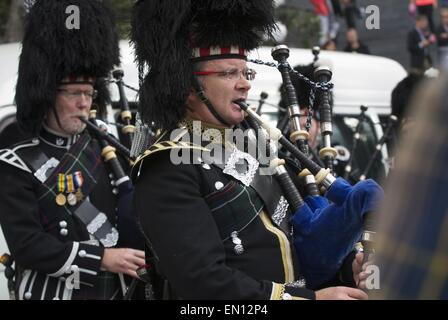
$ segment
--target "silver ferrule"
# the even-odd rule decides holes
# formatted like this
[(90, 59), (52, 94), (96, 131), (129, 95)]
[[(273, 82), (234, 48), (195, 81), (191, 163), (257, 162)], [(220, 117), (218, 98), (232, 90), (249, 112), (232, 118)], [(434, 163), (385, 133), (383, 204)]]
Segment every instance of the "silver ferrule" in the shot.
[(288, 109), (287, 107), (289, 117), (298, 116), (300, 116), (300, 109), (298, 105), (294, 104), (289, 106), (288, 105)]
[(336, 179), (332, 174), (328, 174), (324, 179), (321, 184), (328, 190), (335, 181)]
[(328, 133), (331, 134), (332, 132), (332, 123), (330, 122), (321, 122), (321, 130), (322, 134)]
[(310, 184), (315, 184), (316, 182), (316, 181), (314, 176), (310, 174), (310, 175), (305, 176), (305, 182), (307, 185)]
[(286, 169), (284, 165), (280, 165), (275, 168), (276, 174), (276, 175), (280, 175), (286, 173), (287, 173)]
[(362, 235), (362, 241), (370, 242), (374, 242), (375, 236), (376, 233), (372, 231), (366, 230), (365, 230)]
[(301, 130), (300, 119), (300, 110), (298, 106), (296, 105), (291, 105), (288, 109), (288, 111), (290, 119), (290, 124), (294, 132), (295, 131), (299, 131)]
[(323, 143), (325, 147), (331, 147), (331, 135), (328, 134), (324, 134), (323, 137)]
[(290, 119), (290, 124), (292, 128), (293, 133), (294, 132), (299, 131), (301, 131), (301, 128), (299, 118), (295, 117)]

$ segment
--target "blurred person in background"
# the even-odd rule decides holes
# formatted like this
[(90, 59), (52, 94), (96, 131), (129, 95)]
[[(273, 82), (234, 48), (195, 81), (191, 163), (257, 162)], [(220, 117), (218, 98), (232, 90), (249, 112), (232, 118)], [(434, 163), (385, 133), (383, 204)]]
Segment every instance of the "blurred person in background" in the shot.
[(361, 13), (360, 9), (357, 5), (356, 0), (341, 0), (341, 4), (347, 27), (347, 29), (351, 29), (352, 28), (356, 29), (356, 20), (360, 18), (361, 18)]
[(319, 17), (320, 21), (320, 32), (319, 45), (324, 46), (327, 42), (331, 40), (335, 40), (338, 34), (339, 28), (339, 24), (336, 19), (336, 16), (334, 12), (332, 2), (329, 0), (309, 0), (314, 7), (315, 14)]
[(436, 41), (435, 37), (430, 32), (428, 28), (428, 20), (426, 16), (422, 15), (417, 15), (415, 23), (415, 27), (408, 33), (407, 40), (407, 47), (410, 54), (410, 64), (411, 70), (415, 70), (417, 72), (423, 72), (432, 66), (432, 60), (429, 49), (432, 44)]
[(364, 43), (359, 40), (357, 31), (353, 28), (347, 30), (346, 38), (347, 40), (347, 44), (344, 50), (346, 52), (358, 53), (365, 54), (370, 54), (370, 50), (369, 49)]
[(438, 7), (438, 0), (410, 0), (409, 7), (409, 11), (414, 13), (416, 10), (418, 14), (426, 16), (428, 20), (431, 33), (435, 33), (435, 28), (433, 16), (434, 9)]
[(436, 31), (437, 42), (438, 50), (438, 61), (440, 67), (445, 68), (448, 66), (448, 8), (441, 8), (440, 13), (440, 23)]
[(448, 128), (445, 123), (448, 116), (448, 84), (446, 76), (428, 83), (419, 90), (414, 103), (411, 108), (415, 121), (400, 145), (397, 156), (396, 168), (386, 186), (385, 192), (386, 198), (380, 214), (378, 228), (379, 240), (377, 244), (377, 264), (381, 273), (381, 290), (375, 293), (377, 298), (386, 299), (448, 299), (448, 203), (446, 199), (446, 186), (448, 182), (448, 173), (443, 169), (448, 160)]

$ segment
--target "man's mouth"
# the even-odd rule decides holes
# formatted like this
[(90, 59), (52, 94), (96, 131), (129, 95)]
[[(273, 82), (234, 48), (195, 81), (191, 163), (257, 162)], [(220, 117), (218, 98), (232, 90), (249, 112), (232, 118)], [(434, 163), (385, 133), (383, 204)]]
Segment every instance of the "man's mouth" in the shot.
[(236, 99), (231, 102), (238, 107), (239, 109), (240, 107), (238, 103), (241, 102), (245, 103), (246, 101), (246, 99), (242, 98), (238, 98), (240, 99)]
[(87, 116), (85, 115), (77, 115), (73, 117), (76, 118), (80, 120), (82, 119), (87, 120)]

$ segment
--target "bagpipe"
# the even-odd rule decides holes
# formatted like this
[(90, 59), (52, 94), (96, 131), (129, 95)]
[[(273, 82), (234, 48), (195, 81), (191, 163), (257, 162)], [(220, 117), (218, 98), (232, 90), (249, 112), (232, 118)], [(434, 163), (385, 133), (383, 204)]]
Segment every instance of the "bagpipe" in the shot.
[(130, 160), (131, 164), (136, 157), (153, 143), (156, 135), (156, 130), (150, 125), (143, 123), (139, 117), (139, 113), (135, 111), (135, 118), (133, 118), (133, 111), (126, 96), (125, 87), (133, 91), (138, 93), (139, 90), (125, 83), (124, 79), (124, 71), (121, 69), (115, 69), (112, 73), (113, 78), (107, 79), (107, 83), (114, 83), (117, 85), (119, 96), (118, 108), (121, 110), (117, 120), (113, 123), (105, 121), (106, 123), (116, 126), (118, 134), (116, 141), (119, 141), (121, 145), (126, 147), (127, 151), (123, 150), (119, 145), (117, 148), (120, 152)]
[(124, 76), (124, 71), (121, 69), (115, 69), (112, 73), (112, 75), (118, 88), (120, 98), (119, 102), (120, 110), (121, 110), (120, 115), (121, 121), (123, 125), (121, 129), (122, 134), (125, 136), (125, 145), (131, 147), (134, 137), (135, 127), (132, 123), (132, 113), (130, 109), (128, 101), (125, 94), (123, 78)]
[[(118, 196), (117, 207), (117, 226), (120, 234), (118, 246), (128, 248), (143, 249), (145, 241), (143, 233), (138, 226), (137, 221), (137, 217), (132, 207), (133, 185), (128, 175), (127, 168), (128, 164), (132, 164), (139, 152), (149, 145), (155, 134), (150, 127), (140, 123), (138, 116), (135, 120), (136, 127), (132, 118), (132, 111), (129, 106), (128, 100), (125, 93), (124, 86), (137, 92), (138, 90), (126, 84), (123, 79), (124, 73), (121, 69), (117, 69), (111, 73), (114, 79), (108, 79), (109, 84), (113, 82), (117, 84), (120, 99), (119, 103), (120, 113), (120, 121), (113, 123), (107, 123), (102, 120), (97, 119), (95, 110), (90, 111), (89, 119), (80, 118), (81, 121), (85, 123), (91, 135), (97, 138), (101, 147), (101, 155), (110, 171), (111, 183), (114, 187), (113, 192)], [(150, 265), (143, 265), (137, 271), (138, 279), (133, 279), (127, 288), (122, 275), (120, 278), (125, 300), (131, 300), (137, 287), (141, 281), (145, 286), (145, 298), (149, 300), (155, 299), (153, 284), (156, 280), (155, 269)], [(121, 129), (121, 134), (116, 137), (109, 133), (107, 124), (115, 125), (117, 129)], [(151, 261), (151, 257), (148, 257), (147, 261)], [(121, 161), (117, 155), (121, 155)]]
[[(331, 111), (328, 100), (330, 88), (331, 70), (326, 67), (317, 68), (316, 75), (320, 82), (315, 83), (298, 73), (290, 67), (287, 61), (289, 50), (286, 46), (278, 46), (272, 49), (273, 59), (278, 61), (278, 65), (263, 62), (259, 60), (248, 60), (254, 63), (277, 67), (281, 73), (286, 93), (288, 110), (291, 132), (290, 137), (291, 141), (284, 136), (281, 130), (271, 125), (263, 119), (245, 103), (240, 101), (238, 105), (245, 111), (250, 119), (250, 123), (257, 122), (253, 129), (263, 128), (266, 133), (266, 139), (274, 143), (278, 142), (294, 159), (298, 165), (299, 177), (303, 177), (308, 185), (307, 190), (313, 190), (310, 194), (303, 197), (295, 186), (285, 182), (287, 178), (281, 177), (280, 182), (293, 214), (291, 222), (294, 230), (294, 243), (301, 267), (301, 271), (307, 282), (309, 288), (316, 288), (333, 278), (337, 273), (346, 258), (360, 240), (370, 248), (374, 233), (371, 229), (372, 212), (376, 210), (383, 193), (381, 187), (375, 182), (369, 179), (358, 183), (353, 186), (342, 178), (337, 178), (331, 173), (334, 150), (331, 145)], [(309, 158), (307, 142), (308, 132), (301, 129), (299, 121), (300, 113), (295, 89), (291, 82), (291, 75), (296, 76), (310, 83), (314, 89), (319, 91), (320, 114), (321, 128), (324, 140), (324, 146), (320, 153), (324, 166), (323, 168)], [(325, 195), (321, 197), (317, 191), (319, 187), (325, 191)], [(284, 163), (277, 161), (272, 162), (272, 166)]]
[[(96, 111), (91, 109), (89, 120), (81, 117), (80, 120), (85, 123), (90, 134), (98, 139), (101, 147), (101, 155), (110, 171), (111, 183), (114, 187), (112, 191), (117, 197), (117, 225), (119, 232), (118, 246), (125, 248), (143, 249), (144, 241), (143, 234), (139, 229), (137, 223), (137, 218), (132, 206), (133, 186), (131, 181), (117, 155), (117, 149), (123, 157), (128, 160), (133, 160), (128, 149), (115, 138), (107, 133), (107, 127), (104, 122), (96, 119)], [(128, 288), (123, 276), (123, 274), (119, 274), (120, 281), (125, 301), (131, 298), (139, 281), (136, 279), (132, 279)], [(140, 280), (144, 281), (142, 275), (147, 271), (144, 267), (139, 274)]]
[[(290, 67), (287, 61), (289, 54), (289, 48), (283, 45), (275, 47), (272, 51), (272, 56), (278, 63), (277, 69), (280, 71), (285, 89), (286, 93), (286, 101), (288, 112), (291, 131), (290, 134), (290, 140), (295, 143), (299, 150), (303, 152), (307, 157), (309, 153), (309, 149), (307, 141), (309, 137), (308, 131), (301, 128), (300, 119), (301, 115), (296, 92), (290, 76)], [(308, 171), (302, 171), (300, 176), (305, 180), (307, 188), (312, 194), (316, 194), (317, 187), (313, 175)]]
[(359, 178), (360, 182), (361, 181), (365, 180), (373, 166), (373, 165), (377, 159), (380, 154), (384, 144), (390, 139), (393, 134), (393, 130), (398, 121), (398, 120), (397, 116), (393, 115), (393, 114), (389, 116), (389, 120), (383, 135), (376, 144), (374, 153), (373, 153), (368, 162), (364, 170)]
[(112, 136), (107, 133), (107, 128), (103, 122), (96, 119), (96, 112), (92, 109), (89, 119), (81, 118), (79, 119), (85, 123), (90, 133), (97, 138), (102, 148), (101, 155), (111, 172), (111, 178), (114, 178), (111, 182), (114, 187), (113, 191), (118, 197), (117, 205), (118, 227), (120, 233), (119, 244), (120, 247), (126, 247), (130, 248), (141, 249), (143, 245), (143, 238), (137, 227), (136, 218), (131, 206), (132, 202), (133, 187), (130, 179), (117, 155), (117, 149), (126, 159), (132, 159), (130, 155), (130, 151)]
[(357, 150), (358, 143), (361, 138), (361, 134), (363, 125), (365, 121), (365, 114), (368, 109), (368, 107), (362, 105), (361, 107), (360, 105), (361, 112), (358, 118), (358, 123), (355, 130), (353, 137), (352, 147), (350, 151), (349, 158), (345, 166), (344, 171), (343, 177), (347, 180), (349, 178), (352, 171), (353, 158), (356, 150)]

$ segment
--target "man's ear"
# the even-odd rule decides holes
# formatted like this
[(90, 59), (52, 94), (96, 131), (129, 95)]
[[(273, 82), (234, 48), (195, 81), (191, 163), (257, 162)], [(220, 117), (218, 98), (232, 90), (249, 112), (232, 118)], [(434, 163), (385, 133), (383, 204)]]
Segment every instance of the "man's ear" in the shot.
[(193, 112), (193, 110), (192, 106), (196, 105), (199, 98), (198, 98), (196, 93), (194, 89), (192, 88), (191, 88), (187, 97), (186, 102), (186, 106), (188, 111)]
[(187, 97), (187, 102), (188, 104), (193, 103), (198, 99), (196, 92), (193, 88), (191, 88)]

